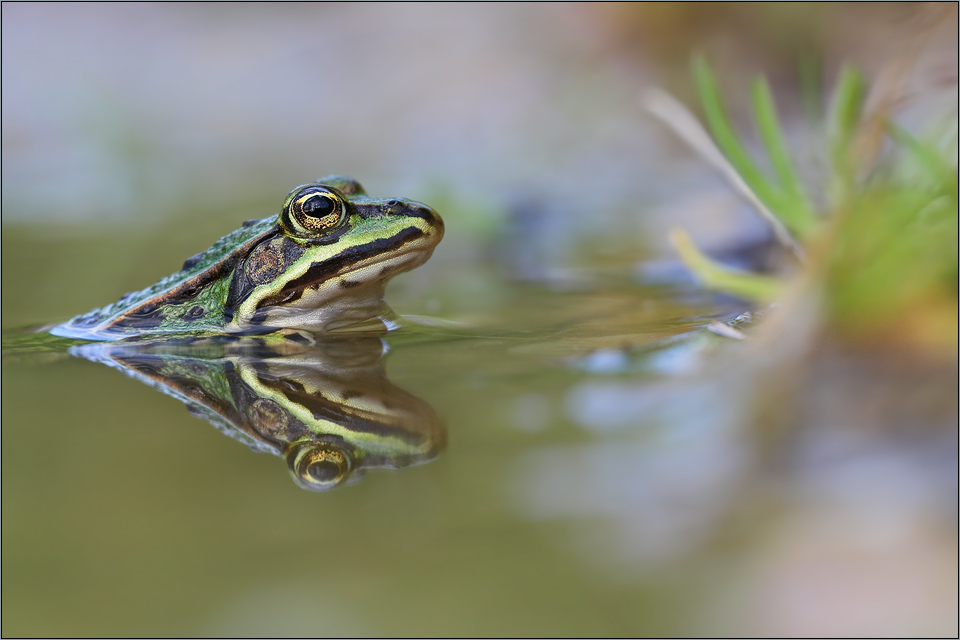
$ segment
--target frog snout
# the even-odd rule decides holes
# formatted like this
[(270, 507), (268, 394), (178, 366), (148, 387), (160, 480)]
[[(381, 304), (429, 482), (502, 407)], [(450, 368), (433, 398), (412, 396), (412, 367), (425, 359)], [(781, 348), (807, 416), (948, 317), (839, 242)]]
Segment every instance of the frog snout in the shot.
[(420, 218), (428, 222), (431, 228), (431, 235), (438, 235), (438, 240), (444, 234), (444, 224), (442, 219), (437, 212), (430, 207), (421, 203), (415, 202), (409, 202), (406, 213), (408, 216)]

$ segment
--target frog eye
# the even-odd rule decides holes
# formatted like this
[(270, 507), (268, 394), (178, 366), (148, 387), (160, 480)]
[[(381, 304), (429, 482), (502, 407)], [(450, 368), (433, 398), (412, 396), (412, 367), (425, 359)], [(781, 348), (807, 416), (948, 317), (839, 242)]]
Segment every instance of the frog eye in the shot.
[(289, 468), (295, 482), (302, 488), (314, 491), (324, 491), (340, 485), (350, 474), (352, 464), (350, 459), (344, 451), (329, 443), (320, 443), (313, 441), (306, 441), (292, 445), (285, 454)]
[(340, 226), (345, 218), (346, 209), (342, 200), (336, 193), (324, 187), (310, 186), (293, 191), (287, 199), (281, 213), (281, 224), (289, 233), (302, 237), (316, 237), (324, 234)]

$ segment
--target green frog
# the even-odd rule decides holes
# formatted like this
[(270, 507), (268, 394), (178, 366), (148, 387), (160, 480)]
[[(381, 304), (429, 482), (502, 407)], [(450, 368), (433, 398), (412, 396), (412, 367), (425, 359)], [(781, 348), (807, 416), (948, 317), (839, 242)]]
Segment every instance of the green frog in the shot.
[(248, 222), (212, 245), (209, 249), (186, 260), (180, 271), (139, 292), (127, 293), (118, 302), (76, 317), (50, 330), (54, 335), (85, 340), (101, 341), (150, 336), (265, 333), (289, 327), (322, 333), (375, 319), (386, 311), (382, 296), (387, 279), (425, 263), (444, 234), (444, 225), (438, 214), (426, 205), (405, 199), (375, 199), (367, 196), (358, 181), (342, 176), (331, 176), (297, 187), (288, 195), (279, 214)]

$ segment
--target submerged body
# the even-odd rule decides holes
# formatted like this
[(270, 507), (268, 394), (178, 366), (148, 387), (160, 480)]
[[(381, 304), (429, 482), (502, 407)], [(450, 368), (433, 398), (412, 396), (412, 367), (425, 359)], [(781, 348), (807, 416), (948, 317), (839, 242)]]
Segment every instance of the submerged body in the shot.
[(370, 199), (357, 181), (341, 176), (331, 176), (292, 190), (278, 215), (252, 221), (216, 242), (210, 249), (187, 260), (180, 271), (143, 290), (123, 296), (118, 302), (76, 317), (50, 330), (54, 335), (89, 340), (112, 340), (156, 334), (211, 334), (293, 328), (322, 332), (375, 318), (383, 309), (383, 292), (386, 281), (398, 273), (415, 268), (427, 260), (444, 233), (442, 219), (427, 206), (406, 199)]

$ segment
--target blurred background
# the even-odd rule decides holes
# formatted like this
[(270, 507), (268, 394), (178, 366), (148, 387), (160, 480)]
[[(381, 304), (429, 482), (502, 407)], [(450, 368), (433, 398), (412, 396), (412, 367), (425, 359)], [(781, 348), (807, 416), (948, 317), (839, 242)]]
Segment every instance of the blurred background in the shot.
[[(450, 345), (397, 338), (387, 369), (391, 381), (432, 403), (449, 427), (450, 449), (435, 462), (318, 496), (297, 491), (274, 459), (255, 455), (186, 414), (177, 402), (101, 366), (66, 358), (43, 361), (3, 358), (3, 635), (957, 635), (957, 323), (921, 327), (922, 341), (897, 335), (862, 341), (821, 331), (816, 306), (799, 306), (750, 353), (705, 366), (684, 350), (635, 367), (632, 350), (690, 329), (690, 318), (747, 309), (741, 302), (696, 295), (667, 243), (669, 229), (683, 225), (708, 252), (769, 240), (768, 227), (716, 172), (643, 109), (642, 95), (661, 86), (691, 107), (697, 103), (688, 65), (693, 52), (704, 53), (720, 80), (735, 122), (748, 129), (747, 82), (761, 72), (771, 81), (785, 130), (805, 174), (817, 176), (817, 119), (842, 62), (854, 62), (872, 80), (902, 83), (902, 121), (919, 128), (945, 104), (956, 111), (957, 6), (904, 3), (515, 4), (2, 4), (2, 321), (5, 330), (63, 320), (155, 282), (245, 220), (274, 214), (292, 187), (332, 173), (354, 176), (375, 196), (414, 198), (436, 208), (448, 232), (429, 263), (389, 285), (387, 299), (399, 313), (439, 317), (479, 327), (477, 340)], [(649, 288), (651, 274), (682, 291)]]

